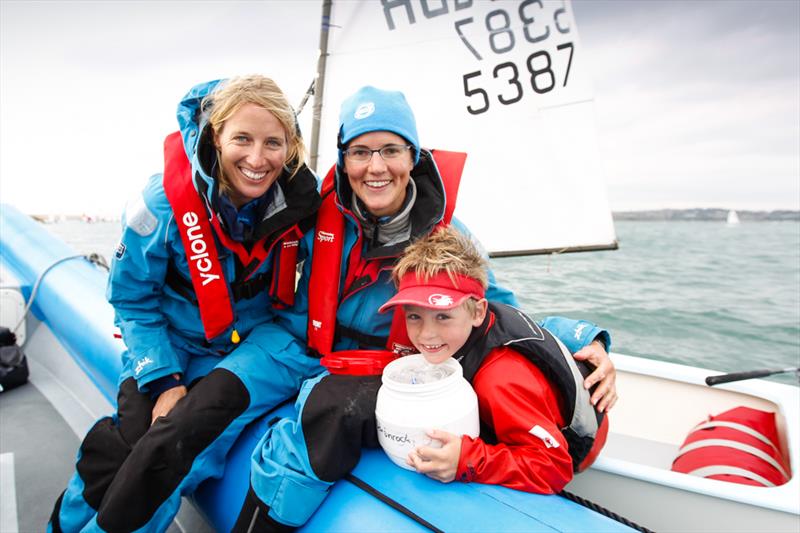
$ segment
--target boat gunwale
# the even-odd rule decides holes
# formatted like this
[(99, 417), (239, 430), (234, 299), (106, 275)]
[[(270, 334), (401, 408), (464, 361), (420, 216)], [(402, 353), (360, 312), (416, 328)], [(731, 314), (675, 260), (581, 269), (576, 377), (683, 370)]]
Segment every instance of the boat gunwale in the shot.
[[(605, 457), (601, 454), (591, 468), (612, 474), (706, 495), (793, 514), (800, 515), (800, 476), (796, 470), (800, 460), (800, 437), (797, 424), (783, 423), (785, 444), (790, 464), (792, 477), (786, 483), (773, 487), (761, 487), (703, 478), (617, 458)], [(637, 357), (612, 352), (610, 355), (618, 373), (630, 373), (684, 384), (705, 386), (705, 376), (722, 374), (720, 372), (668, 362)], [(757, 379), (715, 385), (715, 389), (753, 396), (773, 403), (777, 408), (776, 414), (786, 420), (800, 420), (800, 388), (789, 385)]]

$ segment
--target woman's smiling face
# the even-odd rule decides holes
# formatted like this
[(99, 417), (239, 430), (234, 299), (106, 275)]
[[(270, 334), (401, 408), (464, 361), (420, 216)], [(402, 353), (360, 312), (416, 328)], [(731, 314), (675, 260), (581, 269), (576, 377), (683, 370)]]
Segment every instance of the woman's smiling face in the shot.
[(229, 192), (230, 199), (237, 208), (265, 194), (280, 175), (283, 170), (287, 154), (287, 137), (285, 129), (275, 116), (264, 108), (252, 103), (246, 103), (226, 120), (221, 131), (214, 136), (214, 142), (219, 153), (218, 158)]
[[(366, 207), (370, 214), (377, 217), (394, 215), (401, 209), (413, 166), (413, 151), (407, 150), (399, 157), (385, 161), (376, 151), (367, 162), (354, 162), (345, 157), (344, 164), (350, 185), (356, 195)], [(398, 145), (405, 146), (409, 143), (402, 136), (386, 131), (374, 131), (359, 136), (348, 142), (348, 148), (361, 147), (371, 150), (378, 150), (388, 145)]]

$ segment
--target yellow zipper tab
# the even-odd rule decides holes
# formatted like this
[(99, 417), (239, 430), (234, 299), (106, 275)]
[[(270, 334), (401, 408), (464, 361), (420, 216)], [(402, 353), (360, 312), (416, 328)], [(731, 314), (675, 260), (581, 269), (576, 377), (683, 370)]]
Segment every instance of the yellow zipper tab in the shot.
[(231, 340), (234, 344), (238, 344), (241, 340), (237, 330), (233, 329), (231, 336)]

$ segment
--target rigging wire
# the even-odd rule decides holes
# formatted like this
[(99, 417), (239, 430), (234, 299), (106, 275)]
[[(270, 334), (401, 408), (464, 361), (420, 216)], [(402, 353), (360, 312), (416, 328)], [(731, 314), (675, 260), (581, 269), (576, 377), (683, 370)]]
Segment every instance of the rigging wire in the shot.
[(316, 78), (314, 78), (311, 82), (300, 103), (295, 113), (298, 117), (301, 114), (309, 98), (315, 94)]

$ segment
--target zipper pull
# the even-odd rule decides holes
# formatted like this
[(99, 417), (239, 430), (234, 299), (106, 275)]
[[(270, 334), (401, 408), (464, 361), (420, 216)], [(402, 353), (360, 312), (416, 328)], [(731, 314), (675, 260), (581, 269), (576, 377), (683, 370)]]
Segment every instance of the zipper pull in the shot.
[(237, 330), (234, 328), (231, 335), (231, 340), (234, 344), (238, 344), (241, 340)]

